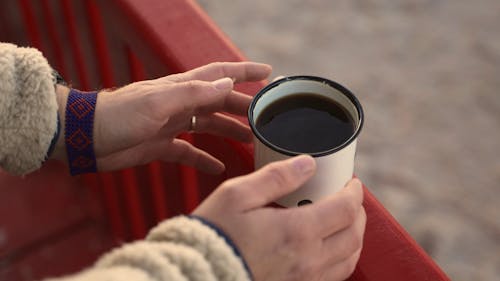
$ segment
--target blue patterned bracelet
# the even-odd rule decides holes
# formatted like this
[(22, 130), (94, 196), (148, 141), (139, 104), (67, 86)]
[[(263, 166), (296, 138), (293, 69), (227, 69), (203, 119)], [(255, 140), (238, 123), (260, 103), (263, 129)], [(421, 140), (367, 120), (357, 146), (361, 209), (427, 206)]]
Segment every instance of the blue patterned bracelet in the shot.
[(96, 172), (97, 168), (93, 142), (93, 126), (95, 109), (97, 97), (97, 92), (81, 92), (71, 88), (68, 98), (65, 115), (65, 140), (68, 163), (71, 175)]

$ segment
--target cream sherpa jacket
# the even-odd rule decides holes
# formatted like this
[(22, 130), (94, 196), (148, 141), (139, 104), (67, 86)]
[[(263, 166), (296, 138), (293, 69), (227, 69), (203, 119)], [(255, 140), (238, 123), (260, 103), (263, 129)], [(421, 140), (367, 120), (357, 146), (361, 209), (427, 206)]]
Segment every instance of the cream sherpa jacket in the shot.
[[(161, 223), (151, 231), (145, 240), (127, 244), (104, 255), (92, 267), (73, 275), (48, 280), (72, 281), (103, 280), (158, 281), (162, 280), (169, 281), (245, 281), (251, 279), (243, 261), (233, 244), (218, 229), (202, 219), (180, 216)], [(42, 165), (57, 127), (57, 111), (58, 107), (55, 94), (54, 79), (50, 65), (40, 52), (31, 48), (20, 48), (12, 44), (0, 43), (0, 167), (11, 174), (22, 175), (38, 169)]]

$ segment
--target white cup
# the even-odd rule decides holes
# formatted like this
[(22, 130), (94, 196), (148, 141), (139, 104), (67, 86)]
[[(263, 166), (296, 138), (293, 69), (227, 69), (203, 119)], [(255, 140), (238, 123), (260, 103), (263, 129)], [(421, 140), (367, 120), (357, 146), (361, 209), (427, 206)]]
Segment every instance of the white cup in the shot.
[(354, 133), (340, 145), (327, 150), (308, 154), (315, 158), (317, 165), (317, 172), (312, 178), (296, 191), (276, 201), (279, 205), (286, 207), (292, 207), (314, 202), (343, 188), (353, 175), (355, 153), (357, 138), (363, 125), (364, 117), (361, 105), (357, 98), (347, 89), (338, 83), (324, 78), (312, 76), (292, 76), (283, 78), (273, 82), (262, 89), (254, 98), (249, 108), (248, 115), (249, 123), (254, 135), (254, 148), (255, 168), (258, 169), (271, 162), (282, 160), (305, 153), (297, 152), (284, 149), (270, 142), (259, 133), (255, 124), (262, 111), (270, 104), (279, 99), (297, 94), (312, 93), (332, 100), (337, 104), (342, 106), (350, 115), (354, 123)]

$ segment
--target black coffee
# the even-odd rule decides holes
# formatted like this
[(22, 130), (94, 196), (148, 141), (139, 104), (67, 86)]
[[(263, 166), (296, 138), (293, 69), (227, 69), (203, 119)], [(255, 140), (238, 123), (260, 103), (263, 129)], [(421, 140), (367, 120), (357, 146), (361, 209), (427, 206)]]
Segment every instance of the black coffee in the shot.
[(326, 151), (336, 147), (340, 145), (353, 135), (355, 129), (354, 122), (349, 113), (339, 104), (331, 100), (316, 94), (309, 93), (296, 94), (276, 100), (263, 109), (260, 115), (256, 121), (256, 128), (264, 138), (273, 144), (281, 148), (295, 152), (302, 153), (314, 153)]

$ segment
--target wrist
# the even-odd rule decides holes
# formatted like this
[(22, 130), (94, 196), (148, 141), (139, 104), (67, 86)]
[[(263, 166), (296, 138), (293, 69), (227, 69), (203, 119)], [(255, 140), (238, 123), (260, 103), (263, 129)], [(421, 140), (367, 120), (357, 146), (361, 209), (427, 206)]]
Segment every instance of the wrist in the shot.
[(60, 125), (60, 131), (53, 150), (51, 155), (50, 155), (49, 159), (55, 159), (67, 163), (67, 159), (65, 141), (64, 136), (65, 138), (65, 113), (68, 96), (70, 89), (64, 85), (56, 84), (56, 98), (58, 106), (58, 113)]

